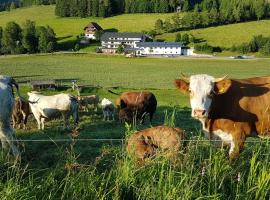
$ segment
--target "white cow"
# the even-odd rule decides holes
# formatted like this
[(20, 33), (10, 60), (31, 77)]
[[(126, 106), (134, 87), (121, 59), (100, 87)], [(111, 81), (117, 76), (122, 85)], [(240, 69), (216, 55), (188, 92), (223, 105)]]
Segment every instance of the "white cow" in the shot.
[(49, 96), (44, 96), (37, 92), (30, 92), (28, 93), (27, 93), (29, 97), (30, 106), (35, 118), (36, 118), (38, 125), (38, 129), (40, 129), (44, 130), (44, 123), (46, 119), (48, 120), (56, 118), (62, 116), (64, 121), (64, 128), (66, 128), (70, 115), (72, 115), (74, 120), (74, 125), (77, 126), (78, 124), (79, 117), (78, 116), (78, 111), (79, 105), (77, 100), (75, 96), (68, 94), (64, 94), (62, 93), (57, 95)]
[(103, 110), (104, 122), (107, 118), (109, 120), (110, 118), (111, 116), (113, 121), (114, 119), (114, 111), (115, 107), (114, 105), (109, 99), (103, 98), (101, 102), (102, 112)]
[(9, 146), (11, 147), (12, 152), (16, 159), (19, 158), (20, 154), (17, 148), (13, 143), (14, 138), (13, 135), (14, 133), (10, 123), (11, 119), (14, 101), (13, 90), (13, 84), (16, 88), (19, 96), (19, 90), (18, 85), (12, 77), (4, 76), (0, 75), (0, 137), (2, 145), (2, 148), (5, 149)]

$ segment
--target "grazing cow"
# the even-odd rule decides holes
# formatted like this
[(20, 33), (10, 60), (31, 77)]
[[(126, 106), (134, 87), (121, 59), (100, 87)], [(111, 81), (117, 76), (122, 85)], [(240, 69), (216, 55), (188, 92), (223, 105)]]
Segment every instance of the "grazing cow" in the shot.
[(29, 115), (30, 115), (30, 109), (29, 102), (26, 100), (22, 98), (17, 98), (15, 99), (15, 103), (14, 105), (12, 114), (13, 128), (16, 128), (16, 125), (19, 125), (19, 127), (22, 122), (23, 124), (24, 129), (26, 129), (27, 120)]
[(85, 111), (87, 112), (89, 111), (88, 106), (89, 105), (93, 105), (95, 110), (95, 112), (97, 112), (99, 100), (99, 96), (95, 95), (90, 95), (92, 96), (78, 96), (79, 107)]
[(202, 74), (175, 80), (176, 87), (182, 91), (190, 93), (190, 100), (192, 111), (191, 116), (201, 121), (206, 136), (210, 138), (217, 138), (223, 141), (230, 146), (229, 156), (232, 160), (237, 157), (244, 144), (246, 137), (252, 136), (259, 137), (270, 137), (270, 77), (260, 77), (245, 79), (226, 79), (226, 77), (217, 79), (208, 75)]
[(14, 133), (10, 122), (12, 114), (12, 111), (14, 103), (13, 86), (15, 86), (17, 90), (18, 95), (20, 95), (18, 85), (14, 79), (10, 77), (0, 75), (0, 137), (3, 149), (7, 149), (8, 145), (9, 145), (12, 151), (12, 152), (16, 159), (19, 158), (19, 152), (17, 148), (13, 143), (14, 138), (13, 135)]
[(107, 118), (109, 121), (111, 116), (113, 121), (114, 119), (114, 113), (115, 107), (114, 105), (109, 99), (103, 98), (101, 102), (102, 112), (103, 110), (104, 122)]
[(184, 137), (184, 131), (178, 128), (174, 128), (163, 126), (157, 126), (140, 131), (130, 136), (127, 141), (127, 152), (135, 157), (139, 163), (143, 163), (146, 158), (153, 156), (157, 153), (157, 151), (165, 152), (168, 157), (175, 159), (179, 151), (182, 146), (182, 144)]
[(40, 94), (36, 92), (31, 92), (27, 93), (29, 97), (29, 103), (31, 100), (30, 106), (35, 118), (37, 121), (39, 131), (40, 129), (44, 130), (44, 124), (45, 120), (48, 120), (56, 118), (62, 116), (64, 121), (64, 128), (66, 128), (70, 115), (72, 115), (74, 120), (74, 125), (77, 126), (79, 118), (78, 113), (78, 109), (79, 107), (78, 102), (75, 96), (68, 94), (61, 94), (50, 96), (45, 96)]
[(157, 102), (156, 98), (153, 93), (149, 92), (124, 92), (126, 93), (122, 93), (118, 100), (117, 99), (120, 108), (119, 113), (119, 120), (122, 121), (132, 122), (134, 119), (137, 120), (141, 121), (141, 123), (145, 123), (144, 122), (145, 117), (148, 113), (150, 117), (150, 123), (152, 122), (153, 114), (155, 113), (157, 105)]

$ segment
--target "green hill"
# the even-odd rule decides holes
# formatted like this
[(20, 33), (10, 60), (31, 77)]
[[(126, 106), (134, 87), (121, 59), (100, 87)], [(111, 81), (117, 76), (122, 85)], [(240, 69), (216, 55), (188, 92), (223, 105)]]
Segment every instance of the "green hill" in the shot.
[(17, 9), (10, 12), (0, 12), (0, 26), (4, 27), (7, 22), (11, 21), (15, 21), (20, 24), (24, 23), (26, 19), (35, 20), (37, 25), (50, 25), (55, 31), (58, 37), (68, 37), (70, 36), (74, 38), (77, 35), (83, 32), (83, 29), (85, 25), (92, 21), (98, 22), (104, 29), (116, 29), (119, 31), (124, 31), (139, 32), (143, 30), (148, 30), (153, 29), (156, 19), (160, 18), (165, 19), (173, 15), (171, 14), (128, 14), (116, 16), (108, 18), (62, 18), (55, 16), (54, 11), (54, 6), (32, 6), (34, 7), (23, 8)]
[[(186, 33), (191, 34), (195, 36), (195, 38), (199, 39), (202, 41), (207, 41), (210, 45), (215, 46), (226, 47), (230, 47), (233, 45), (238, 45), (244, 42), (249, 42), (253, 36), (262, 34), (262, 35), (266, 36), (270, 36), (270, 20), (259, 20), (261, 21), (256, 21), (241, 23), (226, 25), (216, 27), (212, 27), (203, 29), (197, 29), (189, 31)], [(159, 39), (164, 39), (170, 41), (174, 41), (176, 33), (167, 33), (162, 35), (158, 36)], [(183, 33), (185, 32), (180, 32)]]
[[(0, 12), (0, 26), (4, 27), (8, 21), (15, 21), (22, 25), (26, 19), (30, 19), (36, 22), (37, 25), (50, 25), (55, 30), (57, 37), (62, 38), (62, 42), (74, 40), (76, 36), (83, 32), (83, 27), (91, 21), (96, 21), (105, 29), (116, 29), (119, 31), (139, 32), (143, 30), (149, 30), (153, 29), (156, 20), (160, 18), (164, 20), (174, 14), (127, 14), (106, 18), (61, 18), (54, 15), (54, 6), (33, 6), (35, 7), (22, 8), (14, 10), (10, 12)], [(188, 31), (188, 33), (193, 34), (198, 39), (202, 41), (206, 41), (212, 46), (230, 47), (234, 44), (237, 45), (250, 40), (252, 36), (261, 34), (266, 36), (270, 36), (270, 20), (263, 20), (259, 21), (249, 22), (207, 28)], [(160, 39), (164, 39), (168, 41), (174, 41), (176, 33), (167, 33), (157, 37)]]

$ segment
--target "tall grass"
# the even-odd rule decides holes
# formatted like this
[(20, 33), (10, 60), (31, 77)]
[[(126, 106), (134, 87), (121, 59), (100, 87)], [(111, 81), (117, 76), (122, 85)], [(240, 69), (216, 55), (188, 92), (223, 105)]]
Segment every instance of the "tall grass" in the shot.
[[(226, 149), (218, 149), (210, 144), (210, 142), (202, 142), (201, 137), (192, 137), (185, 152), (180, 153), (177, 161), (173, 163), (162, 156), (158, 156), (149, 160), (142, 166), (138, 165), (133, 159), (126, 155), (125, 148), (105, 145), (102, 149), (100, 155), (91, 165), (81, 163), (78, 159), (79, 154), (75, 153), (78, 143), (72, 142), (64, 148), (58, 148), (58, 164), (53, 168), (46, 168), (41, 170), (35, 169), (30, 169), (27, 164), (23, 164), (10, 168), (11, 163), (7, 163), (4, 157), (1, 157), (0, 164), (1, 175), (0, 180), (0, 199), (16, 199), (120, 199), (158, 199), (162, 200), (167, 199), (178, 200), (193, 199), (256, 199), (261, 200), (270, 198), (270, 161), (269, 156), (270, 142), (261, 143), (252, 143), (252, 145), (247, 145), (245, 150), (236, 161), (231, 163), (228, 158)], [(165, 123), (173, 125), (175, 110), (170, 114), (167, 113)], [(126, 136), (133, 134), (134, 130), (131, 126), (126, 126)]]

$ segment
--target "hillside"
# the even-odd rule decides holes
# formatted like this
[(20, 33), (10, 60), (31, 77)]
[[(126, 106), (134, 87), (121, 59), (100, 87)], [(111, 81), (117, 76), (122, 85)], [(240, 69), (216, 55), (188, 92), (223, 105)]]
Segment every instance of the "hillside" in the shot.
[[(91, 21), (96, 21), (105, 29), (115, 29), (119, 31), (123, 31), (138, 32), (144, 30), (149, 30), (153, 29), (156, 20), (160, 18), (164, 20), (174, 14), (127, 14), (106, 18), (61, 18), (54, 15), (54, 6), (33, 6), (35, 7), (17, 9), (10, 12), (0, 12), (0, 26), (4, 27), (8, 21), (15, 21), (21, 24), (27, 19), (35, 20), (37, 25), (50, 25), (55, 31), (60, 41), (64, 42), (74, 40), (76, 36), (83, 32), (83, 27)], [(261, 34), (266, 36), (270, 35), (269, 29), (270, 25), (270, 20), (263, 20), (259, 21), (249, 22), (207, 28), (188, 31), (188, 33), (193, 34), (198, 39), (202, 41), (206, 41), (212, 46), (230, 47), (234, 44), (237, 45), (250, 40), (252, 36)], [(159, 39), (163, 39), (169, 41), (174, 41), (176, 33), (167, 33), (156, 37)]]
[[(195, 38), (199, 39), (203, 41), (207, 41), (210, 45), (215, 46), (226, 47), (230, 47), (233, 45), (238, 45), (244, 42), (249, 42), (253, 36), (258, 35), (270, 36), (270, 20), (262, 20), (258, 21), (248, 22), (243, 23), (233, 24), (207, 28), (203, 29), (199, 29), (188, 31), (186, 32), (195, 36)], [(174, 41), (176, 33), (167, 33), (157, 37), (160, 39), (164, 39), (170, 41)], [(185, 32), (180, 32), (183, 33)]]
[(165, 19), (173, 14), (128, 14), (116, 16), (108, 18), (62, 18), (55, 16), (54, 11), (54, 6), (32, 6), (34, 7), (23, 8), (17, 9), (13, 11), (9, 12), (0, 12), (0, 26), (4, 27), (8, 21), (15, 21), (20, 24), (24, 23), (26, 19), (30, 19), (36, 22), (37, 25), (48, 25), (52, 27), (55, 31), (58, 37), (62, 37), (75, 38), (75, 36), (83, 32), (83, 29), (85, 25), (92, 21), (98, 22), (104, 29), (116, 29), (119, 31), (125, 31), (138, 32), (144, 30), (148, 30), (153, 29), (156, 19), (160, 18)]

